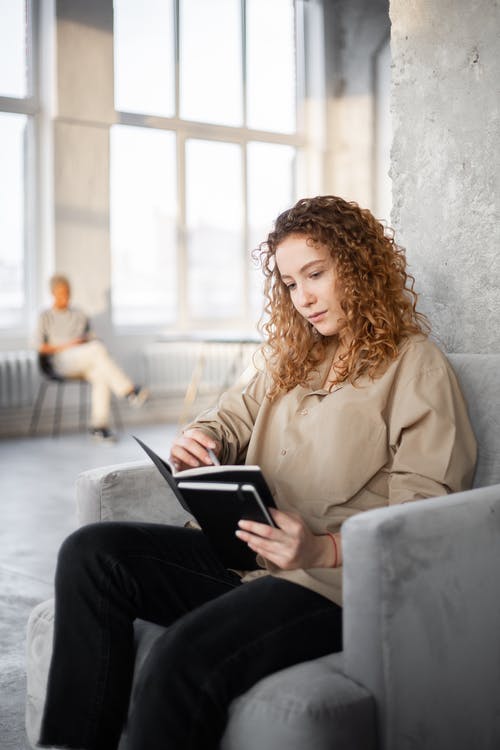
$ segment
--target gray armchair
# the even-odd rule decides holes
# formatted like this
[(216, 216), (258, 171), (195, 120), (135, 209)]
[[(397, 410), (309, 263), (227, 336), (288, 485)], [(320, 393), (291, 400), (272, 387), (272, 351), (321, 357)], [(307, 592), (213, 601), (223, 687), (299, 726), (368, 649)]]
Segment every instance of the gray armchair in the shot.
[[(479, 459), (473, 491), (363, 513), (348, 520), (342, 530), (344, 553), (344, 652), (289, 668), (268, 677), (233, 702), (220, 750), (438, 750), (497, 750), (500, 745), (500, 371), (500, 355), (452, 355), (451, 360), (466, 396), (479, 445)], [(77, 480), (78, 513), (81, 522), (140, 519), (155, 522), (181, 523), (187, 519), (154, 467), (143, 462), (85, 472)], [(36, 745), (52, 643), (53, 603), (45, 601), (32, 612), (28, 627), (28, 673), (26, 723), (30, 742)], [(147, 622), (136, 622), (136, 674), (162, 628)], [(119, 748), (127, 749), (126, 727)]]

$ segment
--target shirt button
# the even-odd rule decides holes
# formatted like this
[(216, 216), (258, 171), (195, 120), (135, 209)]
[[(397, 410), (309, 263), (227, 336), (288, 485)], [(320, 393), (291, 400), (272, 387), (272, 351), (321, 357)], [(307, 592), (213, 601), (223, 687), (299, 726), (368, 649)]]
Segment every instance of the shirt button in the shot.
[(287, 452), (287, 450), (285, 449), (281, 449), (280, 453), (281, 453), (282, 456), (285, 456)]
[(308, 410), (307, 409), (303, 409), (300, 411), (300, 415), (302, 416), (306, 416), (308, 414)]

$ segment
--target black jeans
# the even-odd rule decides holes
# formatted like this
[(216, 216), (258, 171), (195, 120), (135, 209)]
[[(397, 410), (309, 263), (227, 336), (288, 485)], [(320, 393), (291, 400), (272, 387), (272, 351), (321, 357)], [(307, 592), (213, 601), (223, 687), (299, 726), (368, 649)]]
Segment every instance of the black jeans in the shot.
[(176, 750), (217, 748), (225, 726), (229, 703), (263, 677), (282, 668), (341, 649), (341, 607), (297, 584), (267, 576), (242, 585), (237, 574), (226, 570), (214, 556), (203, 534), (196, 530), (152, 524), (100, 523), (83, 527), (67, 538), (60, 550), (57, 571), (54, 646), (40, 740), (41, 747), (65, 747), (86, 750), (115, 750), (127, 716), (134, 663), (133, 620), (140, 618), (169, 627), (154, 645), (141, 671), (128, 728), (130, 750)]

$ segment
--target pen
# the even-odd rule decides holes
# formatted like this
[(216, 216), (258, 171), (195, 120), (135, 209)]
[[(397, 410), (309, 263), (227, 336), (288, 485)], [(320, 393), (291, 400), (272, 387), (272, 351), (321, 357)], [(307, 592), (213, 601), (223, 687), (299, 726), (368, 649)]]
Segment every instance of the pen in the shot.
[(207, 451), (209, 456), (211, 460), (214, 465), (220, 465), (220, 462), (212, 449), (208, 448), (207, 447)]

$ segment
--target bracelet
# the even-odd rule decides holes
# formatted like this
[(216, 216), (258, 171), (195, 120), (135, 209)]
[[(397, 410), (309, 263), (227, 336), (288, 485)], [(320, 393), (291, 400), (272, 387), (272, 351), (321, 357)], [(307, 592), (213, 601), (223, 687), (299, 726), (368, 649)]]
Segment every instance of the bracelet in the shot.
[(336, 568), (338, 563), (338, 551), (337, 542), (334, 534), (330, 532), (327, 532), (327, 534), (331, 539), (333, 543), (335, 552), (335, 557), (334, 562), (332, 566), (334, 568)]

